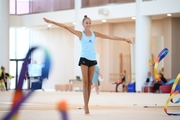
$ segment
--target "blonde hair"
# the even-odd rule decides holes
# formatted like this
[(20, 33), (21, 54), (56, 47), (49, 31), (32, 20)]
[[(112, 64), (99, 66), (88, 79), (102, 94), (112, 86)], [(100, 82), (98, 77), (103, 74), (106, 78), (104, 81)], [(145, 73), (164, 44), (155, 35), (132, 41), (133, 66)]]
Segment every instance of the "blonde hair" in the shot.
[(84, 15), (84, 17), (82, 21), (83, 22), (87, 19), (91, 19), (86, 15)]

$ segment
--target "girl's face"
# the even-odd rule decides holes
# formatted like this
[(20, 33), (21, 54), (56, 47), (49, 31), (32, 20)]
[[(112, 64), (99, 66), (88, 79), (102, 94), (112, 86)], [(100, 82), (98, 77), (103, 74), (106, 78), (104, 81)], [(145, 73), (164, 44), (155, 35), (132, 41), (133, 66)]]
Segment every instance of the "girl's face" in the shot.
[(82, 24), (85, 30), (90, 30), (91, 26), (91, 20), (90, 19), (86, 19)]

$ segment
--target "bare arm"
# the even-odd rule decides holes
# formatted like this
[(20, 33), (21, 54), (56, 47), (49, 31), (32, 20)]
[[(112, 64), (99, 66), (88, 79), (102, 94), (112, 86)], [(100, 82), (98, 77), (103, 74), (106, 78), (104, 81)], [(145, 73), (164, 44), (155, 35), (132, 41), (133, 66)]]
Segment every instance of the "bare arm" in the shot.
[(131, 44), (132, 44), (131, 40), (128, 39), (115, 36), (111, 36), (107, 35), (97, 32), (94, 31), (95, 36), (98, 37), (106, 39), (117, 40), (125, 41)]
[(64, 28), (73, 34), (79, 37), (80, 40), (82, 37), (82, 33), (80, 31), (72, 29), (72, 28), (65, 25), (64, 24), (53, 21), (49, 20), (50, 19), (43, 18), (45, 22), (56, 25), (57, 26)]

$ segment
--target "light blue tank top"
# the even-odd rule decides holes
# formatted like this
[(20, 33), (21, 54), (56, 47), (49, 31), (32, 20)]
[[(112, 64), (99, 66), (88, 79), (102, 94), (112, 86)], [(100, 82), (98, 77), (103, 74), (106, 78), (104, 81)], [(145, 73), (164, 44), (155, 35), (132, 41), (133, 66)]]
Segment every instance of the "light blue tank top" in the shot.
[(95, 36), (93, 32), (90, 32), (93, 34), (90, 36), (86, 36), (84, 32), (82, 32), (82, 37), (80, 41), (81, 41), (82, 50), (81, 55), (81, 57), (85, 58), (89, 60), (96, 60), (96, 53), (94, 48), (95, 46)]

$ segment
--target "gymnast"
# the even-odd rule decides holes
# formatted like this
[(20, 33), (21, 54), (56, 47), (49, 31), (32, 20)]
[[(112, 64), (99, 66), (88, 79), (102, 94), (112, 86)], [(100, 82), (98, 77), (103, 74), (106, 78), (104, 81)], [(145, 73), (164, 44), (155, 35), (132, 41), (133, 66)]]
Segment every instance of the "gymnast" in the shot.
[(95, 67), (95, 68), (93, 77), (92, 82), (93, 83), (91, 88), (92, 90), (95, 86), (96, 93), (99, 94), (99, 88), (100, 84), (99, 77), (99, 75), (102, 80), (103, 78), (103, 77), (97, 64)]
[(5, 69), (2, 65), (1, 67), (0, 74), (0, 91), (5, 91), (5, 86), (4, 82), (5, 78)]
[(79, 31), (67, 26), (64, 24), (60, 23), (44, 18), (43, 18), (45, 22), (64, 28), (70, 32), (78, 37), (80, 41), (82, 46), (82, 50), (79, 62), (79, 65), (81, 68), (83, 79), (83, 89), (84, 107), (85, 115), (90, 115), (89, 108), (88, 106), (90, 97), (92, 81), (93, 76), (95, 67), (96, 63), (97, 65), (96, 57), (96, 53), (94, 48), (96, 39), (96, 37), (99, 37), (104, 39), (117, 40), (124, 41), (131, 44), (132, 42), (128, 39), (120, 37), (107, 35), (103, 34), (99, 32), (93, 31), (90, 30), (91, 26), (91, 19), (86, 15), (85, 15), (82, 21), (82, 24), (84, 28), (84, 31)]

